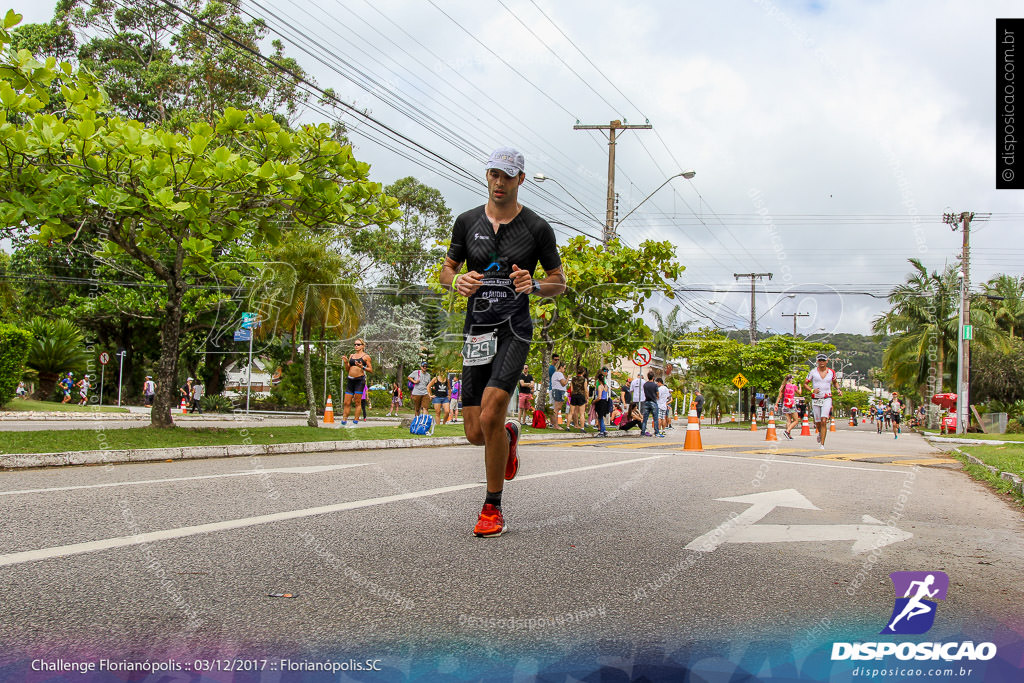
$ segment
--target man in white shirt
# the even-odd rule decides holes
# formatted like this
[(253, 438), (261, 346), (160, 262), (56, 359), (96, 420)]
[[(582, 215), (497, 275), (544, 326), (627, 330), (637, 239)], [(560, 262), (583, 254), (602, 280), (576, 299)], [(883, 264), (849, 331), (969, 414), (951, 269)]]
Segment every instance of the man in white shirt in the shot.
[(671, 397), (671, 390), (664, 384), (663, 379), (659, 377), (656, 381), (658, 385), (658, 400), (659, 418), (661, 422), (662, 434), (669, 426), (670, 419), (668, 413), (669, 402)]
[(644, 400), (642, 388), (644, 382), (642, 373), (640, 373), (629, 385), (631, 405), (635, 405), (639, 406)]

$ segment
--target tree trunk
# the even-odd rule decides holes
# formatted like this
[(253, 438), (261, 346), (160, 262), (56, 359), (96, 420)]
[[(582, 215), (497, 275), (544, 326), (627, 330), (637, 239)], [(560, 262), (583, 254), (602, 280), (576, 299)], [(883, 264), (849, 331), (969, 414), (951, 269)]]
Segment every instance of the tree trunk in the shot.
[(308, 414), (307, 419), (307, 425), (314, 428), (318, 428), (317, 409), (311, 371), (311, 359), (312, 351), (308, 342), (303, 342), (304, 354), (303, 360), (304, 372), (304, 381)]
[(544, 345), (543, 358), (543, 374), (540, 394), (537, 403), (537, 408), (543, 412), (547, 413), (549, 403), (550, 391), (550, 376), (547, 371), (551, 363), (554, 347), (554, 339), (550, 336), (550, 331), (557, 317), (557, 309), (552, 314), (551, 318), (546, 320), (542, 326), (541, 331), (541, 338)]
[(46, 372), (40, 372), (38, 376), (38, 389), (32, 396), (33, 399), (42, 401), (51, 400), (55, 387), (59, 377), (58, 373)]
[(177, 369), (179, 346), (183, 316), (182, 302), (184, 295), (184, 283), (176, 282), (168, 285), (168, 302), (165, 308), (165, 317), (161, 327), (160, 357), (157, 365), (156, 392), (151, 413), (151, 426), (169, 428), (174, 426), (172, 410), (179, 405), (180, 399), (177, 389)]

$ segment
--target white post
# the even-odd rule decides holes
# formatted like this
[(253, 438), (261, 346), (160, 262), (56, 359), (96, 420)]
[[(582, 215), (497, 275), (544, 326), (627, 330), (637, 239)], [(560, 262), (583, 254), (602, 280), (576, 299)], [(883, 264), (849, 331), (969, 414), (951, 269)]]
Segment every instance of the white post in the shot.
[(103, 389), (104, 385), (105, 365), (101, 363), (101, 382), (99, 402), (99, 406), (102, 407), (103, 403)]
[(253, 332), (251, 328), (249, 330), (249, 349), (247, 371), (247, 384), (246, 407), (246, 413), (248, 416), (250, 409), (251, 380), (252, 366), (252, 342)]
[(118, 402), (117, 404), (120, 408), (121, 404), (122, 384), (123, 364), (124, 356), (126, 355), (126, 351), (122, 350), (118, 354), (120, 358), (119, 367), (118, 395)]

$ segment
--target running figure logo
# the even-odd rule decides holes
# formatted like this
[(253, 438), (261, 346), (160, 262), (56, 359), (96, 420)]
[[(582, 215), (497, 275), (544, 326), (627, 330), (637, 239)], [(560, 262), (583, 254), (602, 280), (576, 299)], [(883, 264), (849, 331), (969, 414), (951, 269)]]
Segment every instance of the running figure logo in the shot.
[(502, 257), (493, 252), (490, 252), (489, 256), (491, 260), (490, 264), (485, 268), (484, 272), (488, 272), (494, 269), (500, 272), (503, 269), (504, 265)]
[(949, 578), (944, 572), (938, 571), (922, 572), (903, 571), (890, 573), (894, 586), (896, 596), (894, 608), (888, 624), (880, 633), (885, 634), (923, 634), (931, 628), (934, 622), (937, 604), (934, 600), (944, 600), (949, 586)]

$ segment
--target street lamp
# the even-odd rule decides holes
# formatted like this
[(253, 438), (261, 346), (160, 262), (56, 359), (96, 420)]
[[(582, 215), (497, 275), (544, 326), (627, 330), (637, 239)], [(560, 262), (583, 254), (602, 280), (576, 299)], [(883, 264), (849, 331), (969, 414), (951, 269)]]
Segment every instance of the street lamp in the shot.
[(594, 214), (577, 198), (564, 186), (555, 179), (542, 173), (539, 172), (534, 174), (533, 180), (539, 183), (547, 181), (553, 182), (569, 195), (576, 203), (580, 205), (587, 214), (594, 219), (596, 223), (603, 226), (605, 224)]
[(789, 294), (784, 297), (782, 297), (774, 304), (768, 309), (760, 316), (756, 319), (759, 320), (762, 318), (775, 307), (785, 299), (792, 299), (796, 297), (796, 294)]
[(697, 173), (693, 170), (687, 170), (671, 176), (667, 179), (632, 209), (609, 229), (609, 233), (607, 241), (615, 237), (618, 226), (636, 210), (647, 201), (662, 188), (672, 180), (678, 177), (682, 177), (688, 179), (692, 179)]
[(535, 173), (533, 179), (539, 183), (550, 180), (555, 183), (560, 187), (573, 199), (599, 224), (603, 227), (603, 242), (606, 244), (612, 240), (616, 235), (618, 226), (635, 211), (655, 194), (672, 180), (678, 177), (682, 177), (688, 179), (692, 179), (697, 173), (693, 170), (687, 170), (673, 175), (668, 178), (652, 192), (636, 205), (624, 216), (613, 225), (601, 221), (581, 202), (577, 198), (555, 179), (542, 173)]

